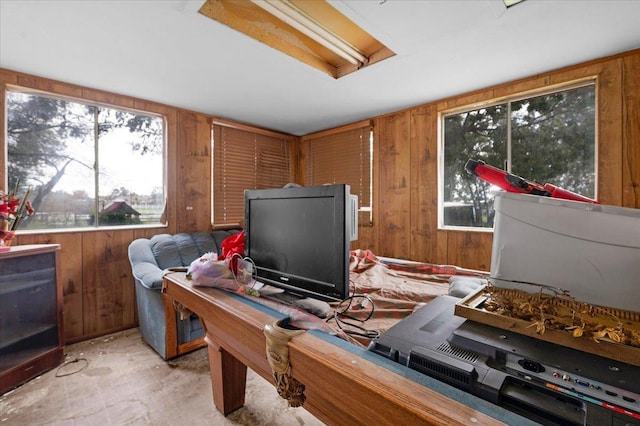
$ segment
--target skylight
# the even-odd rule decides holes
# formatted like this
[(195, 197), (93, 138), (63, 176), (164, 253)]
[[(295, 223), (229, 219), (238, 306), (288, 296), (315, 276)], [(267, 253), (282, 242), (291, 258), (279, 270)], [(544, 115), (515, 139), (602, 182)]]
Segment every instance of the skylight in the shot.
[(393, 52), (353, 22), (324, 0), (305, 1), (300, 0), (207, 0), (198, 12), (213, 19), (336, 78), (343, 76), (395, 55)]
[(522, 2), (523, 0), (503, 0), (506, 7), (508, 8)]

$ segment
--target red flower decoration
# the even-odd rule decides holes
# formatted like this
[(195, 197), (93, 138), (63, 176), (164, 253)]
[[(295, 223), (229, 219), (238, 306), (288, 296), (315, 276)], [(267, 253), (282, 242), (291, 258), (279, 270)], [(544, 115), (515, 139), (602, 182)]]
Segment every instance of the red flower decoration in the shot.
[(0, 190), (0, 240), (8, 241), (12, 239), (21, 220), (25, 217), (34, 214), (34, 210), (28, 198), (32, 190), (30, 186), (22, 199), (18, 198), (17, 193), (19, 185), (18, 181), (13, 192), (9, 193)]

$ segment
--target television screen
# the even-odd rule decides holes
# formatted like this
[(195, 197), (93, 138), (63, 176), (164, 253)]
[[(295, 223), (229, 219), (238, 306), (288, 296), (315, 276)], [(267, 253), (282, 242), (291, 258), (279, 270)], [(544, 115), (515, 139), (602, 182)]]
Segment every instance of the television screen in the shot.
[(245, 254), (256, 264), (256, 280), (282, 288), (296, 295), (327, 301), (344, 300), (349, 294), (349, 273), (348, 269), (350, 233), (354, 215), (348, 185), (326, 185), (320, 186), (245, 191)]

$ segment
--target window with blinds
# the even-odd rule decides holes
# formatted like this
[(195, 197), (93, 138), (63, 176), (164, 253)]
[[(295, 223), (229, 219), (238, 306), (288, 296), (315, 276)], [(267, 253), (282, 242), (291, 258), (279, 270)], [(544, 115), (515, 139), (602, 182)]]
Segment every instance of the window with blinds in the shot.
[(372, 219), (372, 175), (373, 143), (372, 130), (369, 120), (334, 131), (323, 132), (303, 138), (303, 142), (307, 151), (306, 178), (305, 183), (309, 185), (337, 184), (342, 183), (350, 185), (351, 193), (358, 196), (359, 202), (359, 226), (370, 226)]
[(244, 216), (244, 189), (254, 189), (279, 188), (291, 181), (289, 144), (288, 140), (274, 136), (261, 134), (246, 130), (214, 124), (213, 129), (213, 216), (213, 224), (236, 223), (242, 223)]

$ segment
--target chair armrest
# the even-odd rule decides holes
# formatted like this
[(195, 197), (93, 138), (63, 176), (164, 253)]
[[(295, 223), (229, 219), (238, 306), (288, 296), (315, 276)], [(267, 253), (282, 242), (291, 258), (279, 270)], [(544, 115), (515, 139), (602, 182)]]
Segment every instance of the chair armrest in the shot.
[(133, 269), (134, 278), (140, 282), (144, 287), (155, 290), (159, 291), (162, 287), (163, 279), (163, 273), (164, 271), (160, 269), (156, 265), (146, 262), (137, 264)]
[(163, 271), (158, 265), (152, 252), (148, 239), (137, 239), (130, 244), (128, 250), (129, 259), (131, 264), (133, 277), (145, 287), (159, 291), (161, 289), (163, 280)]

